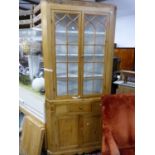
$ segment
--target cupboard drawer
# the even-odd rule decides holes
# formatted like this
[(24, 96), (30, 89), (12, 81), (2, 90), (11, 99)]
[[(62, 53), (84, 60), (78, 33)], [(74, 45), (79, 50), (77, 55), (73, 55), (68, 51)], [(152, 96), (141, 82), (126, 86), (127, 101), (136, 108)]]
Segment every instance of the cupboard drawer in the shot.
[(71, 104), (73, 105), (69, 105), (69, 106), (68, 109), (69, 107), (69, 112), (91, 112), (91, 104)]

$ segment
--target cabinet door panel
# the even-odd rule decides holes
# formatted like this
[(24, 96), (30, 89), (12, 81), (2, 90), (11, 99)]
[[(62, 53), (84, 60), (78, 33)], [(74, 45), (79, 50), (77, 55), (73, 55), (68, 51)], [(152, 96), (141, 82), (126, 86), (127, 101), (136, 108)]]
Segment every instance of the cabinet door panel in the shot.
[(80, 121), (82, 121), (83, 129), (83, 143), (85, 144), (98, 142), (100, 141), (102, 136), (101, 135), (101, 121), (100, 116), (83, 116)]
[[(79, 35), (80, 35), (79, 31), (80, 27), (79, 23), (80, 19), (80, 15), (79, 13), (69, 12), (55, 12), (54, 15), (55, 25), (54, 23), (55, 31), (55, 39), (56, 37), (55, 43), (56, 63), (56, 83), (56, 95), (59, 96), (67, 96), (78, 95), (78, 80), (79, 74), (78, 76), (79, 70), (79, 62), (78, 64), (79, 56)], [(60, 84), (60, 79), (63, 80), (63, 77), (67, 81), (65, 82), (67, 83), (62, 85), (62, 82)], [(75, 79), (70, 79), (70, 78), (74, 78)], [(65, 90), (65, 92), (63, 91), (61, 90)], [(61, 88), (64, 87), (66, 88)]]
[(65, 116), (58, 119), (58, 127), (59, 125), (58, 129), (59, 129), (58, 133), (59, 137), (59, 141), (60, 147), (73, 147), (78, 145), (78, 117), (76, 116), (71, 117), (69, 116)]
[(101, 94), (103, 93), (103, 89), (104, 65), (105, 44), (106, 34), (106, 25), (107, 23), (106, 16), (102, 15), (97, 15), (85, 14), (84, 17), (84, 50), (83, 52), (84, 60), (83, 83), (83, 95), (90, 95), (97, 94)]

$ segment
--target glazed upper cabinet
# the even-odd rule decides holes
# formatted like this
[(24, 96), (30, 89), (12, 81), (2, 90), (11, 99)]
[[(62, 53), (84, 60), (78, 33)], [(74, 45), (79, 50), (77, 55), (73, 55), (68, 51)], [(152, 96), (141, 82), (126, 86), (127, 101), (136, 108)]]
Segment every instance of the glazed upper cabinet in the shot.
[(54, 41), (55, 45), (53, 50), (55, 54), (54, 62), (53, 62), (56, 67), (55, 70), (55, 75), (56, 83), (55, 81), (56, 95), (57, 97), (61, 96), (65, 96), (67, 97), (71, 96), (73, 98), (77, 96), (79, 98), (88, 95), (95, 95), (103, 93), (104, 71), (104, 59), (106, 35), (107, 24), (108, 20), (106, 15), (95, 15), (92, 13), (70, 12), (53, 11), (54, 21), (54, 25), (55, 34)]
[(56, 87), (55, 85), (56, 91), (56, 96), (68, 96), (79, 95), (79, 89), (78, 85), (79, 81), (80, 80), (78, 70), (79, 72), (79, 64), (80, 42), (80, 13), (76, 13), (64, 12), (59, 11), (57, 12), (53, 12), (54, 18), (54, 22), (55, 36), (54, 40), (55, 44), (55, 57), (54, 61), (56, 68), (55, 76), (56, 82)]
[(63, 5), (51, 3), (49, 10), (45, 10), (48, 14), (47, 27), (47, 32), (42, 34), (46, 36), (46, 43), (43, 43), (49, 45), (45, 47), (48, 53), (47, 60), (52, 62), (46, 64), (50, 64), (45, 71), (52, 70), (52, 77), (51, 75), (52, 83), (52, 99), (63, 98), (81, 98), (86, 97), (99, 96), (104, 93), (110, 93), (111, 76), (113, 45), (113, 30), (109, 30), (113, 28), (114, 20), (114, 16), (110, 19), (111, 12), (106, 11), (102, 8), (98, 9), (99, 10), (82, 9), (81, 10), (82, 6), (78, 7), (73, 6), (73, 8), (62, 8), (64, 4)]
[(92, 151), (101, 147), (101, 126), (100, 103), (101, 94), (110, 93), (111, 91), (112, 65), (115, 23), (115, 13), (116, 9), (113, 5), (96, 3), (65, 1), (60, 1), (58, 2), (42, 0), (41, 5), (42, 20), (43, 48), (44, 66), (46, 101), (45, 105), (46, 119), (46, 134), (47, 138), (48, 154), (56, 155), (60, 155), (62, 154), (67, 155)]

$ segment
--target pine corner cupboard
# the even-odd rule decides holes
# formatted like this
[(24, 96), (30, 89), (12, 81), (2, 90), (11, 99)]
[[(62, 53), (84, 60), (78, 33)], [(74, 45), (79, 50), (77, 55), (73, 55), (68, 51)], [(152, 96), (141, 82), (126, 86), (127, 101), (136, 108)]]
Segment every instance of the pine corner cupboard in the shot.
[(101, 114), (100, 99), (103, 94), (107, 94), (111, 92), (112, 65), (114, 38), (116, 7), (112, 5), (100, 3), (80, 2), (75, 1), (59, 2), (47, 1), (43, 0), (41, 2), (43, 45), (43, 50), (45, 73), (44, 72), (45, 79), (46, 101), (45, 105), (46, 121), (46, 129), (47, 149), (49, 155), (70, 155), (93, 151), (101, 148)]

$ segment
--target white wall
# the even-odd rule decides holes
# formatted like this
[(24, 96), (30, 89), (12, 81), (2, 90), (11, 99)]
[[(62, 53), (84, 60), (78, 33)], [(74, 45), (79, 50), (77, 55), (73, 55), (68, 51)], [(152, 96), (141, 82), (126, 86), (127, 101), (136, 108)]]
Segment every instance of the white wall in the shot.
[(135, 15), (127, 15), (129, 16), (124, 16), (118, 17), (116, 18), (116, 22), (115, 37), (115, 42), (117, 45), (117, 47), (135, 47)]

